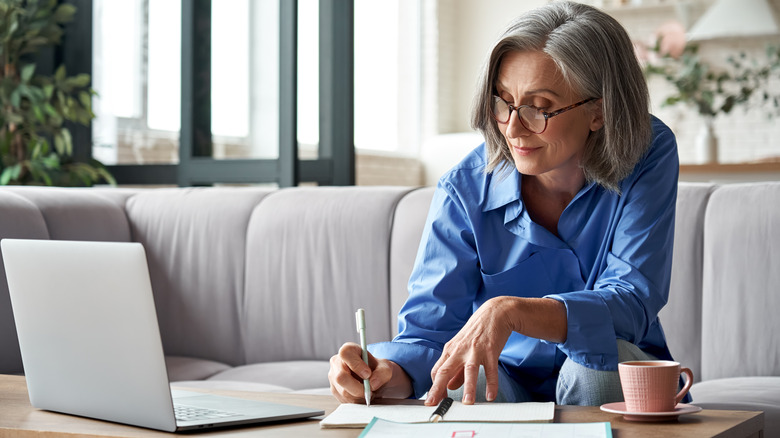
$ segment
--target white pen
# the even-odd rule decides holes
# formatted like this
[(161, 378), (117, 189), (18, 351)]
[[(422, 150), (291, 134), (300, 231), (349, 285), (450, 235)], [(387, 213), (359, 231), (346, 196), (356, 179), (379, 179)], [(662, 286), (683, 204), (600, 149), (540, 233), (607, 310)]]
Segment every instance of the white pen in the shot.
[[(368, 366), (368, 356), (366, 338), (366, 333), (365, 312), (362, 308), (357, 310), (356, 315), (356, 320), (357, 330), (359, 334), (363, 360)], [(368, 379), (364, 379), (364, 392), (366, 405), (370, 407), (371, 391), (370, 385)]]

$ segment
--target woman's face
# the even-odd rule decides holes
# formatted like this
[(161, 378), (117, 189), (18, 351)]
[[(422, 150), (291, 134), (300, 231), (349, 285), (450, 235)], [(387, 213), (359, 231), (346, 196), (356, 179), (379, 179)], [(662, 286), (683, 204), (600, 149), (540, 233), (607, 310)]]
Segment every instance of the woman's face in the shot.
[[(591, 130), (598, 130), (604, 125), (597, 101), (570, 110), (549, 119), (545, 130), (540, 134), (532, 133), (521, 124), (516, 112), (512, 112), (509, 122), (504, 124), (498, 123), (499, 129), (505, 138), (518, 171), (524, 175), (562, 177), (568, 180), (573, 176), (583, 174), (579, 164), (583, 154), (586, 140)], [(566, 84), (554, 61), (543, 52), (524, 52), (514, 51), (506, 54), (502, 58), (495, 86), (497, 95), (512, 106), (530, 105), (548, 112), (553, 112), (593, 96), (580, 96)]]

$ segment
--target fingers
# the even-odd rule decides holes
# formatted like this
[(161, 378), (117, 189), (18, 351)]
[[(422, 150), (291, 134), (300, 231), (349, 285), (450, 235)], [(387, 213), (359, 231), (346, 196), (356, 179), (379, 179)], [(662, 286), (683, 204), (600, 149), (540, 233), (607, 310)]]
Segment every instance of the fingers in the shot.
[(447, 386), (452, 378), (458, 373), (453, 373), (446, 365), (438, 367), (436, 372), (432, 374), (433, 383), (429, 391), (424, 404), (428, 406), (437, 405), (447, 394)]
[[(358, 344), (352, 343), (345, 343), (340, 349), (338, 355), (349, 369), (362, 379), (370, 378), (371, 373), (371, 367), (364, 362), (362, 356), (362, 349)], [(373, 359), (376, 361), (369, 352), (369, 362)]]
[(480, 363), (469, 362), (464, 367), (464, 389), (462, 402), (467, 405), (473, 404), (475, 400), (476, 389), (479, 373)]
[(499, 385), (498, 382), (498, 363), (489, 363), (484, 365), (485, 370), (486, 384), (486, 391), (485, 396), (487, 401), (490, 402), (494, 401), (497, 397)]
[(372, 398), (382, 396), (387, 385), (393, 376), (393, 369), (390, 362), (384, 359), (378, 359), (369, 353), (368, 356), (369, 362), (368, 366), (362, 359), (362, 349), (356, 343), (346, 343), (340, 348), (339, 353), (330, 359), (330, 368), (328, 377), (332, 394), (342, 403), (365, 403), (363, 379), (368, 377), (370, 387), (372, 391)]
[(363, 377), (371, 377), (371, 369), (362, 359), (362, 350), (359, 345), (352, 343), (347, 343), (342, 346), (338, 354), (333, 356), (330, 360), (330, 368), (328, 376), (332, 394), (342, 403), (365, 403)]

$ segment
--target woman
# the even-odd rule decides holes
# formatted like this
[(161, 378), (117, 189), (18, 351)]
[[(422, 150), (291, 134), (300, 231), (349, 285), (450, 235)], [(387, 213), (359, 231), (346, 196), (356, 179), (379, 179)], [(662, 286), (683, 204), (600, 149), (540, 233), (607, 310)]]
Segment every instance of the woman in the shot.
[(626, 32), (613, 18), (591, 7), (573, 2), (552, 3), (519, 17), (492, 50), (478, 89), (472, 123), (487, 140), (439, 180), (409, 285), (410, 296), (399, 314), (399, 335), (391, 342), (371, 345), (369, 366), (362, 362), (358, 345), (346, 343), (332, 359), (329, 377), (333, 394), (342, 402), (361, 402), (363, 394), (362, 378), (369, 378), (374, 397), (425, 397), (428, 405), (436, 404), (449, 393), (468, 404), (477, 401), (555, 401), (559, 404), (595, 405), (622, 400), (616, 363), (633, 359), (671, 359), (657, 314), (667, 301), (670, 278), (678, 167), (676, 142), (668, 127), (650, 115), (647, 87)]

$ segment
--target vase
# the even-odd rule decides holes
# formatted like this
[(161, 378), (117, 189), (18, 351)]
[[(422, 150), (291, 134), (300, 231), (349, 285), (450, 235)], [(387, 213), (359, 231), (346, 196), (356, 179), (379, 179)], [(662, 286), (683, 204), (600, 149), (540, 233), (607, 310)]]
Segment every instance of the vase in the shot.
[(697, 160), (699, 164), (713, 164), (718, 162), (718, 140), (714, 133), (713, 126), (714, 122), (712, 117), (707, 117), (699, 132), (696, 137), (695, 141)]

